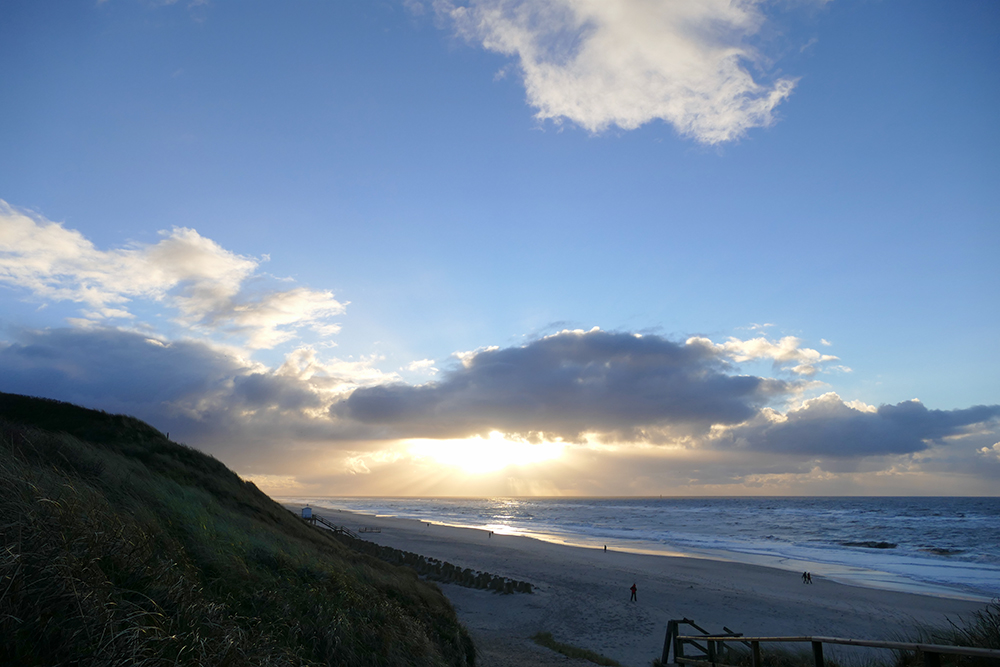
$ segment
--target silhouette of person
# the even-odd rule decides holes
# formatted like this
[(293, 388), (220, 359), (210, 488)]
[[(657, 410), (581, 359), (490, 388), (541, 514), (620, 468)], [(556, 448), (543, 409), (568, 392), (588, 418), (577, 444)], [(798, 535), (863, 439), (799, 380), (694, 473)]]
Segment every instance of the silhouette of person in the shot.
[(806, 573), (806, 582), (807, 584), (811, 584), (813, 583), (811, 575), (811, 573), (807, 572)]
[(631, 596), (630, 601), (637, 601), (636, 592), (637, 592), (637, 588), (635, 583), (634, 582), (630, 589), (631, 593)]
[(604, 545), (604, 552), (607, 552), (607, 547), (608, 546)]
[(804, 584), (808, 583), (808, 572), (803, 572), (801, 576), (802, 578), (802, 583)]

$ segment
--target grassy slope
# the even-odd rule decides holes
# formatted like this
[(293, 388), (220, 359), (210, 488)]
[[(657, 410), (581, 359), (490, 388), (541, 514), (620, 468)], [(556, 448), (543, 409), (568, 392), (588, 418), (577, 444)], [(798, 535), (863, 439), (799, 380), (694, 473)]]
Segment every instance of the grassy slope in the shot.
[(471, 665), (475, 659), (472, 643), (438, 588), (418, 580), (414, 574), (353, 551), (292, 515), (215, 459), (170, 441), (160, 432), (134, 418), (88, 410), (64, 403), (0, 393), (0, 664), (157, 664), (272, 665), (297, 664), (370, 665)]

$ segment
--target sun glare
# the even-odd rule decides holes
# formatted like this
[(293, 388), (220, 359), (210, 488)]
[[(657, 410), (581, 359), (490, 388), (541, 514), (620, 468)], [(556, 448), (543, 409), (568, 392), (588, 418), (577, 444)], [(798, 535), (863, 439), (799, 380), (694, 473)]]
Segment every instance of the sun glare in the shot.
[(480, 474), (492, 472), (514, 465), (520, 466), (538, 463), (558, 458), (563, 452), (565, 445), (561, 442), (543, 442), (534, 444), (521, 440), (511, 440), (501, 433), (494, 431), (486, 438), (480, 436), (457, 440), (440, 440), (422, 439), (409, 441), (409, 453), (417, 459), (428, 458), (445, 465), (455, 466), (470, 474)]

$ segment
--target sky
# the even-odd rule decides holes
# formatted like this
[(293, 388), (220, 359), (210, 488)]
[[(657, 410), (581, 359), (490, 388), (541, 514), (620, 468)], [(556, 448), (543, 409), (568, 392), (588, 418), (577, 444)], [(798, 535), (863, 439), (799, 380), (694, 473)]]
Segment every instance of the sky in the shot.
[(1000, 3), (884, 0), (169, 0), (5, 1), (0, 14), (0, 391), (48, 397), (142, 418), (179, 441), (208, 452), (272, 495), (478, 496), (781, 495), (1000, 495), (1000, 128)]

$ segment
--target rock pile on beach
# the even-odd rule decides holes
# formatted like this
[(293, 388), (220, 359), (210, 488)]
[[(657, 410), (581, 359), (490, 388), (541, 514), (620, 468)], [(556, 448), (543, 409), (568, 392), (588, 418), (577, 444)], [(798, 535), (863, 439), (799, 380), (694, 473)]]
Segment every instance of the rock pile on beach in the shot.
[(525, 593), (533, 593), (532, 584), (492, 574), (488, 572), (476, 571), (436, 559), (378, 544), (339, 533), (337, 537), (357, 551), (373, 556), (391, 564), (408, 567), (430, 580), (455, 584), (471, 588), (486, 589), (502, 594)]

